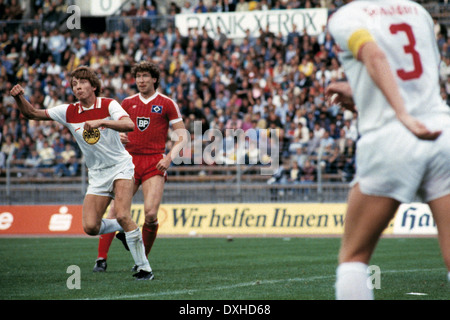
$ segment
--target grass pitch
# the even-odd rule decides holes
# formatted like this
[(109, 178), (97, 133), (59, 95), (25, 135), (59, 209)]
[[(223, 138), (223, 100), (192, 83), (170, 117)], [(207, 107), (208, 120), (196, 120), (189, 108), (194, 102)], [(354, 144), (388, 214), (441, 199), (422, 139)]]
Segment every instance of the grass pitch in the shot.
[[(108, 259), (107, 273), (92, 273), (97, 253), (98, 238), (0, 238), (0, 299), (5, 300), (91, 300), (259, 300), (333, 300), (336, 262), (340, 238), (235, 238), (232, 242), (222, 238), (157, 238), (150, 257), (150, 262), (155, 274), (155, 281), (136, 281), (132, 276), (131, 268), (133, 264), (131, 256), (116, 238), (112, 243)], [(380, 242), (371, 263), (381, 268), (381, 288), (375, 290), (375, 298), (382, 300), (450, 300), (450, 286), (446, 278), (447, 272), (440, 253), (437, 238), (383, 238)], [(79, 289), (69, 289), (67, 283), (75, 283), (69, 279), (74, 274), (69, 266), (79, 266)]]

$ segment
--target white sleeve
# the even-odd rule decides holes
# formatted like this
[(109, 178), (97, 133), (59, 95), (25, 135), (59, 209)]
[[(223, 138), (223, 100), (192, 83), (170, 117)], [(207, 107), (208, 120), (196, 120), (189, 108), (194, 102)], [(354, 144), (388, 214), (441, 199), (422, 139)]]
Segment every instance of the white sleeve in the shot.
[(367, 24), (369, 20), (366, 14), (363, 10), (358, 10), (355, 6), (347, 7), (348, 5), (340, 9), (330, 17), (328, 24), (328, 28), (330, 33), (336, 42), (339, 46), (341, 50), (346, 51), (351, 51), (348, 47), (348, 41), (355, 31), (363, 29), (369, 29)]
[(110, 115), (113, 120), (118, 120), (123, 117), (125, 116), (129, 117), (129, 115), (128, 114), (116, 100), (113, 100), (109, 105), (109, 111)]
[(62, 104), (46, 110), (46, 112), (50, 118), (51, 118), (56, 121), (65, 125), (67, 123), (66, 116), (67, 111), (69, 104)]

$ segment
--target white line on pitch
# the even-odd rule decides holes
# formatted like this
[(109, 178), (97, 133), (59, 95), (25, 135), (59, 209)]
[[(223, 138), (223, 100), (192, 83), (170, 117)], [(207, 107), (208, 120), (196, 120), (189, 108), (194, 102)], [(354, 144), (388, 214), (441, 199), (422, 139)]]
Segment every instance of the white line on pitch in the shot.
[[(208, 291), (225, 290), (238, 288), (245, 287), (249, 287), (259, 285), (269, 285), (281, 283), (294, 282), (299, 282), (320, 280), (333, 279), (335, 278), (335, 275), (329, 275), (325, 276), (316, 276), (304, 278), (281, 279), (275, 280), (257, 280), (250, 282), (240, 283), (231, 285), (211, 287), (207, 288), (189, 289), (160, 292), (149, 293), (130, 295), (110, 296), (95, 298), (92, 299), (99, 300), (112, 300), (116, 299), (120, 300), (125, 299), (134, 299), (148, 297), (155, 297), (171, 295), (176, 295), (191, 294), (204, 291)], [(382, 271), (382, 273), (411, 273), (418, 272), (435, 271), (440, 270), (438, 267), (433, 269), (421, 269), (399, 270), (390, 270)]]

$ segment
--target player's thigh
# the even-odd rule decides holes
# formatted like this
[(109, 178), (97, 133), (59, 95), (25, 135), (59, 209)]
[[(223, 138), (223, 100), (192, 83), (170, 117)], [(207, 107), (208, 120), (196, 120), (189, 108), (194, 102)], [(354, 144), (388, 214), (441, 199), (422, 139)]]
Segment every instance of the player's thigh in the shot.
[(103, 196), (91, 194), (87, 194), (84, 199), (83, 205), (82, 216), (82, 222), (84, 230), (89, 234), (96, 234), (96, 230), (100, 228), (101, 220), (111, 200), (111, 198), (107, 196)]
[(339, 258), (340, 262), (345, 262), (356, 261), (368, 263), (381, 234), (395, 214), (400, 203), (393, 198), (365, 195), (361, 191), (357, 183), (352, 189), (349, 194), (347, 210), (344, 227), (344, 234), (342, 240), (342, 244)]
[(443, 255), (444, 259), (448, 269), (450, 270), (450, 194), (431, 201), (427, 203), (429, 205), (433, 215), (433, 217), (437, 226), (438, 232), (439, 241)]
[(146, 220), (148, 216), (148, 218), (152, 220), (156, 220), (158, 210), (163, 196), (165, 180), (165, 177), (160, 175), (155, 175), (143, 182), (142, 186), (144, 198), (144, 208), (146, 215)]
[[(114, 200), (112, 200), (109, 207), (109, 208), (106, 219), (107, 218), (109, 219), (113, 219), (116, 218), (116, 211), (115, 209)], [(138, 190), (140, 185), (138, 184), (134, 184), (133, 191), (133, 196), (135, 195)]]
[(433, 142), (428, 153), (430, 154), (430, 159), (427, 167), (427, 171), (423, 179), (422, 184), (419, 190), (419, 194), (425, 202), (430, 202), (431, 200), (441, 198), (449, 194), (450, 190), (450, 127), (441, 134), (441, 135), (437, 140)]
[(132, 200), (134, 192), (134, 181), (131, 179), (118, 179), (114, 181), (114, 211), (117, 217), (121, 215), (130, 211), (131, 207)]
[(114, 201), (113, 199), (110, 203), (106, 218), (111, 219), (117, 218), (116, 217), (116, 215), (114, 207)]

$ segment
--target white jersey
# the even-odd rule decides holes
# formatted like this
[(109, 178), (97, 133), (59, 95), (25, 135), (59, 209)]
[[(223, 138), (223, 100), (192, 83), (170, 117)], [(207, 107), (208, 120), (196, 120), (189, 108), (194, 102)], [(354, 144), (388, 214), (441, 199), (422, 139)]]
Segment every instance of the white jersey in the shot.
[(363, 0), (352, 2), (344, 6), (331, 16), (328, 25), (331, 34), (340, 48), (339, 58), (343, 66), (350, 85), (352, 89), (356, 107), (358, 111), (358, 127), (361, 134), (383, 127), (387, 123), (395, 120), (395, 112), (389, 105), (382, 93), (371, 79), (364, 65), (354, 57), (349, 44), (351, 37), (361, 30), (367, 30), (386, 55), (397, 82), (407, 110), (412, 115), (420, 119), (425, 115), (444, 113), (449, 114), (450, 110), (443, 100), (440, 95), (438, 67), (440, 62), (440, 57), (433, 29), (433, 21), (427, 11), (421, 6), (414, 2), (406, 0)]
[(92, 170), (103, 169), (131, 159), (131, 155), (126, 151), (120, 140), (119, 132), (112, 129), (102, 127), (95, 129), (91, 133), (83, 129), (86, 121), (91, 120), (105, 119), (110, 120), (118, 120), (123, 117), (128, 115), (116, 100), (107, 98), (97, 97), (93, 106), (89, 108), (84, 108), (80, 103), (60, 105), (46, 111), (49, 117), (58, 122), (66, 126), (72, 133), (85, 157), (87, 167)]

